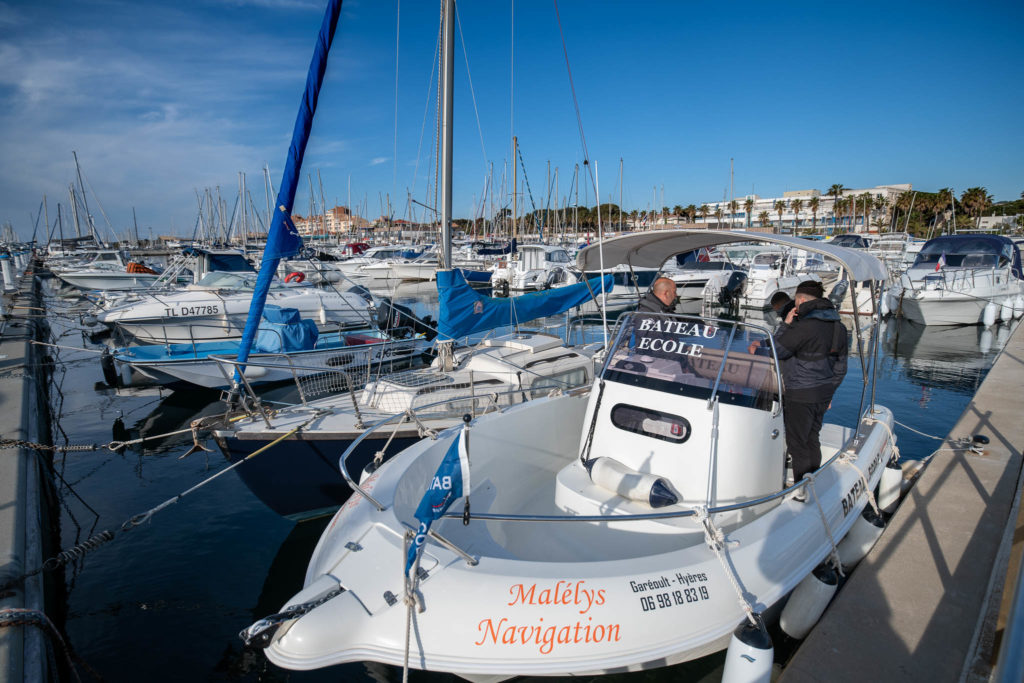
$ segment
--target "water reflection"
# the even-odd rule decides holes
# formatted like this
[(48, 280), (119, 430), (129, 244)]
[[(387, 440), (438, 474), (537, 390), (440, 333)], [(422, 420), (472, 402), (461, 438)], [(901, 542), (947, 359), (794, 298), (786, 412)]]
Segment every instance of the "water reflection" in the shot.
[(924, 326), (902, 319), (892, 319), (887, 322), (884, 334), (884, 348), (898, 363), (902, 377), (924, 386), (941, 388), (969, 394), (975, 393), (985, 374), (1010, 336), (1017, 323), (986, 329), (980, 326)]

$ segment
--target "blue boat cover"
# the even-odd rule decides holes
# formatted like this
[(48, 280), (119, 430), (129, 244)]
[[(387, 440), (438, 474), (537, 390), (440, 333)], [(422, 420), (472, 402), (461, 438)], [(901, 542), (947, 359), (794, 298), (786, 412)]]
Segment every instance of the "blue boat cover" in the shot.
[(467, 282), (485, 283), (489, 282), (493, 274), (491, 271), (482, 271), (463, 268), (458, 269), (462, 274), (464, 278)]
[(493, 298), (484, 296), (473, 290), (459, 270), (438, 270), (437, 276), (440, 310), (438, 325), (438, 341), (449, 341), (478, 332), (558, 314), (582, 304), (601, 291), (609, 291), (613, 285), (613, 277), (609, 275), (565, 287), (532, 293), (510, 298)]
[(298, 310), (293, 308), (284, 308), (268, 304), (264, 309), (255, 344), (255, 351), (261, 353), (280, 353), (309, 350), (315, 347), (318, 336), (317, 325), (311, 320), (303, 320)]

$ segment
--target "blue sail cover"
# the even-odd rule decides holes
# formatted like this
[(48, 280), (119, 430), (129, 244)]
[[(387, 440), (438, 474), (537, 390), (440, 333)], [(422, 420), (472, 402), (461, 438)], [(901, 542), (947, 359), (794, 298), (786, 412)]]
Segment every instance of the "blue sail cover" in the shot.
[[(243, 362), (247, 359), (262, 316), (268, 290), (281, 259), (295, 255), (302, 246), (302, 240), (290, 217), (305, 152), (327, 64), (328, 55), (333, 39), (342, 4), (342, 0), (329, 0), (308, 72), (306, 85), (297, 116), (272, 220), (239, 350), (238, 361)], [(239, 371), (236, 367), (236, 380)]]
[(438, 270), (437, 276), (440, 310), (438, 325), (438, 341), (450, 341), (473, 333), (492, 329), (516, 322), (523, 322), (537, 318), (555, 315), (580, 305), (603, 291), (610, 291), (613, 285), (613, 277), (608, 275), (565, 287), (532, 293), (510, 298), (492, 298), (481, 295), (472, 289), (459, 270)]

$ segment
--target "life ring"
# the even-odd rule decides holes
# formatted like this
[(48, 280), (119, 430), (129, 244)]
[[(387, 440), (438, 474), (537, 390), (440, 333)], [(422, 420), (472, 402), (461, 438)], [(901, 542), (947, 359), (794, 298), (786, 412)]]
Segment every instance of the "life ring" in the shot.
[(304, 273), (296, 271), (288, 274), (285, 279), (285, 282), (292, 282), (301, 283), (304, 281), (305, 277)]

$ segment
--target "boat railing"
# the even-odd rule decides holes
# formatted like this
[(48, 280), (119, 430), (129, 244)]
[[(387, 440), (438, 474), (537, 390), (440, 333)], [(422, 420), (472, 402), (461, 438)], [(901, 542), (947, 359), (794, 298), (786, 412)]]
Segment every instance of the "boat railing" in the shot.
[[(516, 522), (585, 522), (589, 523), (626, 522), (678, 519), (697, 515), (698, 510), (693, 507), (664, 512), (637, 513), (618, 515), (552, 515), (476, 512), (471, 516), (475, 519), (485, 521)], [(399, 412), (378, 421), (371, 425), (354, 440), (339, 458), (339, 470), (349, 487), (379, 511), (384, 511), (388, 508), (359, 485), (352, 477), (347, 467), (347, 460), (370, 435), (391, 425), (395, 426), (411, 417), (409, 412)], [(808, 484), (805, 478), (772, 494), (734, 503), (707, 507), (706, 512), (710, 515), (736, 511), (770, 504), (798, 491)], [(815, 478), (838, 462), (843, 456), (856, 447), (863, 436), (859, 430), (854, 430), (848, 440), (810, 476)], [(562, 391), (567, 396), (583, 396), (591, 390), (592, 385), (585, 385)], [(442, 517), (462, 520), (463, 512), (448, 512)], [(872, 415), (865, 413), (861, 421), (877, 419)], [(494, 411), (506, 410), (509, 406), (495, 406)], [(510, 390), (501, 394), (516, 394), (519, 390)], [(435, 404), (428, 404), (421, 408), (430, 408)], [(874, 415), (882, 412), (874, 409)]]

